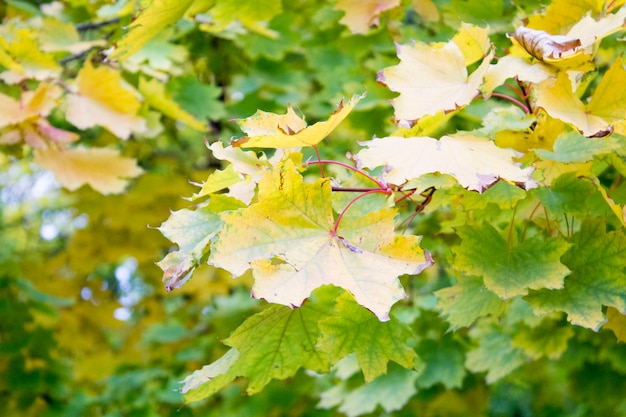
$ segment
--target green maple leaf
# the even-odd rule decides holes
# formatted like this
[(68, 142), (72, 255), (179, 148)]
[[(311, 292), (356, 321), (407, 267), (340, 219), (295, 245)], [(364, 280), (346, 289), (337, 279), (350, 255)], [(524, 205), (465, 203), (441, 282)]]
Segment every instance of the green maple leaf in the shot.
[(406, 295), (398, 279), (398, 275), (418, 273), (433, 263), (430, 256), (421, 249), (416, 236), (396, 236), (394, 230), (394, 210), (384, 210), (351, 220), (349, 214), (343, 218), (340, 229), (336, 232), (333, 218), (331, 188), (328, 179), (321, 179), (312, 184), (305, 184), (291, 160), (287, 160), (272, 172), (264, 176), (259, 185), (258, 202), (245, 209), (224, 216), (225, 226), (213, 246), (209, 261), (212, 265), (226, 269), (237, 277), (251, 267), (255, 281), (252, 291), (253, 297), (290, 306), (300, 306), (313, 290), (323, 285), (332, 284), (348, 290), (360, 304), (369, 309), (381, 320), (388, 320), (391, 306)]
[(482, 323), (470, 331), (470, 336), (478, 341), (478, 347), (468, 352), (465, 364), (468, 369), (473, 372), (482, 372), (487, 371), (486, 380), (488, 384), (496, 381), (507, 375), (523, 364), (526, 359), (524, 355), (523, 350), (514, 346), (510, 336), (501, 329), (492, 324), (486, 323)]
[(461, 228), (459, 235), (463, 240), (461, 245), (454, 250), (455, 256), (454, 268), (469, 275), (482, 276), (486, 287), (502, 298), (506, 299), (527, 294), (528, 289), (554, 288), (562, 288), (564, 278), (568, 272), (567, 268), (558, 261), (569, 246), (566, 241), (560, 238), (545, 239), (540, 237), (530, 238), (518, 245), (510, 247), (497, 230), (485, 222), (482, 226)]
[(225, 344), (233, 348), (221, 358), (191, 375), (185, 379), (182, 391), (186, 401), (195, 401), (208, 397), (238, 376), (247, 378), (249, 382), (247, 393), (252, 394), (259, 392), (272, 379), (284, 379), (292, 376), (302, 367), (319, 372), (328, 371), (330, 364), (328, 355), (316, 347), (320, 332), (317, 321), (332, 314), (332, 304), (323, 300), (319, 302), (310, 302), (296, 310), (283, 306), (274, 305), (248, 319), (225, 340)]
[(626, 266), (626, 236), (621, 229), (607, 233), (605, 219), (600, 218), (585, 221), (581, 226), (581, 230), (572, 237), (573, 247), (562, 257), (563, 262), (572, 272), (565, 280), (565, 285), (562, 290), (554, 291), (543, 290), (532, 293), (526, 297), (536, 313), (543, 314), (555, 311), (563, 311), (568, 314), (568, 320), (574, 324), (597, 330), (607, 321), (602, 311), (602, 306), (611, 306), (622, 312), (626, 311), (626, 274), (624, 270)]
[(218, 215), (209, 209), (205, 207), (194, 210), (184, 209), (175, 212), (157, 229), (167, 238), (179, 246), (178, 251), (171, 252), (157, 264), (165, 271), (163, 279), (167, 281), (166, 288), (170, 290), (181, 285), (183, 281), (189, 278), (194, 269), (200, 264), (201, 260), (208, 250), (209, 241), (221, 227), (222, 223)]
[(345, 387), (341, 385), (334, 387), (327, 391), (322, 393), (322, 401), (318, 407), (323, 408), (340, 404), (339, 411), (350, 417), (355, 417), (370, 413), (376, 410), (378, 404), (388, 413), (402, 408), (417, 391), (415, 387), (415, 381), (418, 376), (417, 372), (401, 369), (397, 369), (387, 374), (379, 377), (373, 381), (350, 392)]
[(368, 312), (359, 306), (349, 295), (345, 293), (337, 299), (337, 315), (321, 321), (320, 326), (323, 335), (319, 342), (318, 346), (323, 350), (330, 353), (333, 363), (351, 353), (355, 354), (367, 382), (387, 372), (387, 362), (392, 360), (409, 369), (413, 367), (413, 362), (416, 355), (414, 350), (407, 346), (405, 341), (414, 335), (409, 327), (393, 317), (387, 322), (381, 322)]
[(624, 148), (624, 141), (619, 138), (612, 136), (599, 140), (595, 140), (587, 138), (577, 132), (565, 132), (558, 136), (553, 146), (553, 151), (538, 149), (534, 150), (535, 154), (544, 160), (551, 160), (566, 163), (584, 162), (592, 160), (597, 155), (607, 154)]
[(450, 324), (452, 330), (462, 327), (470, 326), (477, 318), (491, 314), (498, 315), (503, 311), (505, 304), (498, 296), (485, 288), (482, 278), (478, 277), (461, 277), (454, 286), (442, 289), (434, 292), (438, 299), (437, 306)]
[(417, 382), (419, 387), (424, 388), (428, 388), (438, 383), (442, 383), (447, 389), (461, 388), (463, 380), (466, 374), (464, 366), (464, 360), (463, 349), (458, 343), (454, 341), (452, 333), (447, 333), (439, 340), (432, 340), (428, 339), (421, 341), (417, 348), (418, 353), (424, 364), (424, 368), (420, 372)]
[(554, 322), (546, 321), (546, 323), (534, 328), (530, 328), (523, 326), (517, 330), (513, 340), (513, 345), (522, 349), (528, 357), (535, 359), (545, 356), (551, 359), (558, 359), (567, 348), (568, 342), (574, 335), (574, 329), (570, 326), (563, 326), (555, 327)]

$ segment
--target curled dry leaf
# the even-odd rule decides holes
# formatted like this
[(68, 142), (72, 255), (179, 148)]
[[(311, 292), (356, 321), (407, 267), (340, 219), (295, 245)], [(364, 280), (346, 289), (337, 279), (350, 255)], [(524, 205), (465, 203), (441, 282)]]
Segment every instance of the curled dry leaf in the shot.
[(506, 35), (513, 39), (531, 55), (539, 60), (561, 58), (567, 55), (572, 55), (582, 51), (582, 45), (580, 39), (566, 36), (556, 35), (552, 35), (544, 31), (532, 29), (523, 26), (516, 29), (515, 33)]

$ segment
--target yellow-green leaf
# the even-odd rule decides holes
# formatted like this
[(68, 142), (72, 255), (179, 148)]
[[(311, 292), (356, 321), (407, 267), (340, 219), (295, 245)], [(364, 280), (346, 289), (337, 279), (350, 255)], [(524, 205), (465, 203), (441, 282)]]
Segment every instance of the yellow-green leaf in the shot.
[(139, 81), (139, 90), (149, 105), (175, 120), (182, 121), (198, 131), (207, 131), (205, 124), (195, 118), (195, 117), (184, 110), (166, 93), (164, 84), (155, 79), (147, 81), (142, 77)]
[(260, 111), (248, 118), (238, 120), (240, 127), (249, 135), (233, 142), (234, 146), (244, 147), (289, 148), (316, 145), (329, 135), (348, 115), (363, 96), (356, 95), (345, 105), (341, 102), (337, 110), (331, 115), (327, 121), (321, 121), (307, 127), (305, 120), (296, 115), (290, 105), (286, 114), (281, 115)]

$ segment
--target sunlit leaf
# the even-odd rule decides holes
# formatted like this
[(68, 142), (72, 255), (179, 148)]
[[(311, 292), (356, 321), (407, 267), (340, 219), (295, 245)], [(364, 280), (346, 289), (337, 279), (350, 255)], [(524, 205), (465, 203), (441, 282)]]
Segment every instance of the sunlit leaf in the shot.
[(248, 135), (233, 142), (234, 146), (244, 147), (289, 148), (316, 145), (329, 135), (348, 115), (363, 96), (356, 95), (345, 105), (341, 102), (337, 110), (325, 121), (318, 122), (310, 126), (289, 107), (287, 113), (283, 115), (268, 113), (260, 110), (248, 118), (237, 120), (241, 128)]
[(356, 157), (362, 167), (371, 168), (386, 166), (382, 176), (388, 183), (399, 185), (425, 174), (437, 172), (451, 175), (457, 179), (460, 184), (471, 190), (483, 191), (500, 178), (523, 184), (527, 189), (534, 186), (530, 176), (532, 168), (521, 168), (511, 160), (516, 156), (514, 151), (500, 148), (489, 141), (473, 136), (445, 136), (438, 140), (427, 137), (415, 137), (411, 138), (391, 137), (376, 139), (361, 143), (366, 149), (359, 151)]
[[(417, 274), (432, 263), (428, 254), (419, 248), (418, 240), (415, 236), (393, 237), (393, 211), (375, 212), (355, 222), (346, 217), (335, 234), (330, 185), (327, 179), (322, 179), (313, 184), (304, 184), (290, 161), (272, 175), (266, 175), (260, 184), (259, 202), (244, 210), (224, 216), (224, 228), (213, 248), (209, 260), (211, 264), (226, 269), (236, 277), (252, 267), (255, 282), (252, 291), (254, 297), (290, 306), (300, 306), (314, 289), (326, 284), (333, 284), (344, 288), (353, 294), (357, 302), (375, 313), (380, 320), (388, 320), (391, 306), (406, 295), (397, 277), (403, 274)], [(248, 238), (244, 241), (240, 240), (243, 232)]]
[[(490, 62), (494, 55), (493, 51), (486, 56), (480, 65), (470, 76), (465, 65), (466, 58), (462, 49), (455, 42), (451, 41), (447, 43), (431, 45), (423, 43), (416, 43), (412, 45), (397, 45), (397, 54), (400, 59), (400, 64), (381, 70), (378, 74), (377, 79), (392, 91), (399, 92), (400, 96), (394, 99), (392, 103), (395, 110), (395, 117), (399, 120), (401, 125), (409, 126), (416, 120), (426, 115), (433, 115), (440, 111), (454, 111), (470, 103), (479, 92), (479, 88), (488, 69)], [(470, 49), (468, 53), (473, 54)]]

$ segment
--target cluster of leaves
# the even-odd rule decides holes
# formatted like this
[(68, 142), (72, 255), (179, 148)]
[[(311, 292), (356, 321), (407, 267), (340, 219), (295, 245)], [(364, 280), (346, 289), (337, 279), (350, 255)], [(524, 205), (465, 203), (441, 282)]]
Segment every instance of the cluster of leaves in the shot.
[[(54, 239), (34, 245), (20, 227), (3, 226), (8, 243), (0, 254), (2, 306), (13, 325), (2, 328), (5, 381), (1, 387), (7, 413), (105, 414), (114, 408), (158, 416), (185, 399), (188, 413), (361, 415), (382, 410), (439, 415), (625, 415), (624, 356), (626, 300), (626, 183), (626, 95), (620, 87), (626, 80), (620, 40), (626, 16), (624, 3), (585, 0), (540, 2), (385, 0), (319, 2), (239, 1), (64, 1), (35, 6), (14, 0), (6, 3), (0, 39), (0, 138), (6, 166), (22, 166), (30, 160), (51, 173), (65, 189), (57, 207), (35, 207), (34, 211), (66, 213), (75, 224)], [(21, 218), (30, 200), (3, 199), (3, 219)], [(227, 141), (238, 130), (226, 120), (234, 117), (246, 136)], [(28, 229), (37, 232), (44, 224), (35, 214)], [(124, 321), (113, 318), (115, 308), (130, 314)], [(181, 194), (193, 202), (182, 208)], [(132, 285), (122, 277), (130, 268)], [(194, 195), (187, 178), (198, 184)], [(241, 391), (256, 395), (240, 400)], [(172, 249), (158, 231), (177, 246)]]

